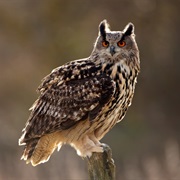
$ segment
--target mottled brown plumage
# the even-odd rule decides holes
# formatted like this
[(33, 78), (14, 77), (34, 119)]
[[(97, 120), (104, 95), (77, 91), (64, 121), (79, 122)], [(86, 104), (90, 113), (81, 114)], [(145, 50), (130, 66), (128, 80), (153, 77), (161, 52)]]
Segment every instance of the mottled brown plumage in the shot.
[(123, 31), (110, 31), (109, 26), (105, 20), (100, 23), (99, 30), (99, 35), (97, 39), (93, 50), (90, 56), (87, 58), (70, 62), (53, 70), (49, 75), (44, 78), (38, 89), (40, 96), (31, 108), (31, 114), (23, 130), (23, 134), (19, 141), (19, 145), (25, 145), (24, 154), (23, 152), (22, 158), (28, 162), (31, 162), (34, 166), (40, 163), (47, 161), (55, 149), (60, 147), (64, 144), (69, 144), (77, 150), (78, 155), (85, 157), (87, 156), (91, 156), (92, 152), (102, 152), (102, 148), (99, 140), (103, 138), (106, 133), (118, 122), (122, 120), (125, 115), (128, 108), (131, 104), (135, 89), (136, 79), (140, 69), (139, 53), (137, 45), (135, 41), (134, 28), (133, 24), (129, 23)]

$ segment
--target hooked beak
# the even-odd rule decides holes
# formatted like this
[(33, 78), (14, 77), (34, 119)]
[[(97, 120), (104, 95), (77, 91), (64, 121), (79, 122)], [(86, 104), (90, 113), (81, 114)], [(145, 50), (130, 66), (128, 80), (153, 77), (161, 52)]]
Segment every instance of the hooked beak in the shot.
[(112, 56), (117, 52), (115, 52), (115, 48), (112, 44), (112, 46), (110, 46), (110, 52)]

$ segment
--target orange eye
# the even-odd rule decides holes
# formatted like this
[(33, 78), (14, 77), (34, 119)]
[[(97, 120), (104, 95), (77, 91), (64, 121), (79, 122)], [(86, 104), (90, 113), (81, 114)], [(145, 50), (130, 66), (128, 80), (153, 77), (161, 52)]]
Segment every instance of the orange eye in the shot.
[(102, 46), (104, 47), (108, 47), (109, 46), (109, 42), (107, 41), (102, 41)]
[(120, 47), (124, 47), (126, 45), (125, 41), (120, 41), (116, 44)]

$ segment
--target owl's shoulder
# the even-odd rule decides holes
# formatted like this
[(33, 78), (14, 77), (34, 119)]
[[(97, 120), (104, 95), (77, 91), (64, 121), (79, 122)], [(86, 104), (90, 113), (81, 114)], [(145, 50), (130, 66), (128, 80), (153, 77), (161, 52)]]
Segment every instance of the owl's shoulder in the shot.
[(50, 87), (59, 85), (58, 86), (70, 81), (76, 80), (80, 80), (91, 77), (92, 76), (99, 75), (100, 73), (101, 65), (96, 65), (91, 58), (85, 58), (83, 59), (82, 59), (71, 61), (67, 63), (52, 70), (52, 72), (42, 79), (42, 81), (37, 91), (41, 93), (45, 92), (46, 90), (52, 88)]

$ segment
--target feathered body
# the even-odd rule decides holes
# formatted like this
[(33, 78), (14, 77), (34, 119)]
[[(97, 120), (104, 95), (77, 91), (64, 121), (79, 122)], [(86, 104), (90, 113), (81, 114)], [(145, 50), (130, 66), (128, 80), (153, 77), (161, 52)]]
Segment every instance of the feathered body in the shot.
[(110, 31), (109, 26), (105, 20), (100, 23), (99, 30), (99, 35), (95, 43), (94, 48), (91, 54), (88, 58), (72, 61), (55, 69), (47, 76), (43, 80), (38, 89), (40, 95), (31, 108), (31, 114), (23, 130), (23, 134), (19, 141), (19, 145), (25, 145), (24, 152), (22, 158), (28, 162), (31, 162), (34, 166), (40, 163), (47, 161), (55, 149), (60, 147), (64, 144), (69, 144), (77, 150), (78, 155), (85, 157), (87, 156), (91, 156), (92, 152), (102, 152), (102, 148), (99, 140), (103, 138), (106, 133), (118, 122), (122, 120), (125, 115), (128, 108), (131, 104), (135, 89), (136, 79), (140, 69), (139, 53), (137, 45), (135, 41), (134, 28), (133, 24), (129, 23), (123, 31)]

